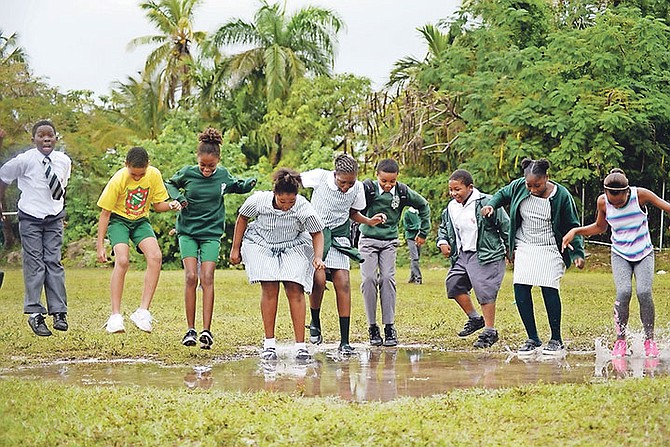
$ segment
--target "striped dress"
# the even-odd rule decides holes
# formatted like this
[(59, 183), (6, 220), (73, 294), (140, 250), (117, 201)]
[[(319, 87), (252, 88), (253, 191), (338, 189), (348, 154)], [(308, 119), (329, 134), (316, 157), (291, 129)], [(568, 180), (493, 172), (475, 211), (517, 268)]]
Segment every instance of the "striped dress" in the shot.
[[(551, 213), (551, 206), (549, 198), (542, 198), (531, 195), (522, 201), (519, 207), (521, 222), (516, 234), (516, 248), (514, 258), (514, 273), (513, 280), (514, 284), (521, 284), (559, 289), (561, 279), (565, 272), (566, 267), (558, 248), (552, 226)], [(557, 192), (555, 185), (549, 197), (551, 197)]]
[(321, 232), (323, 225), (311, 204), (302, 195), (297, 195), (295, 205), (286, 211), (278, 210), (273, 207), (274, 192), (270, 191), (261, 191), (255, 193), (246, 200), (239, 210), (239, 214), (254, 220), (249, 223), (244, 235), (241, 248), (242, 259), (250, 283), (286, 281), (295, 282), (302, 285), (306, 293), (311, 293), (314, 271), (312, 264), (314, 256), (311, 233)]
[[(334, 229), (348, 222), (351, 209), (361, 210), (365, 208), (365, 195), (363, 185), (360, 181), (356, 181), (354, 185), (346, 192), (341, 192), (335, 183), (334, 171), (328, 171), (321, 168), (301, 173), (303, 187), (309, 187), (314, 189), (311, 202), (326, 228)], [(328, 269), (350, 269), (350, 258), (335, 248), (331, 248), (324, 261)], [(349, 238), (337, 236), (336, 240), (341, 246), (352, 247)]]
[(611, 250), (625, 259), (632, 262), (639, 261), (651, 253), (653, 249), (648, 226), (648, 221), (646, 212), (642, 210), (639, 204), (637, 189), (636, 187), (630, 187), (630, 197), (627, 204), (621, 208), (615, 208), (608, 200), (605, 194), (606, 212), (606, 220), (611, 228)]

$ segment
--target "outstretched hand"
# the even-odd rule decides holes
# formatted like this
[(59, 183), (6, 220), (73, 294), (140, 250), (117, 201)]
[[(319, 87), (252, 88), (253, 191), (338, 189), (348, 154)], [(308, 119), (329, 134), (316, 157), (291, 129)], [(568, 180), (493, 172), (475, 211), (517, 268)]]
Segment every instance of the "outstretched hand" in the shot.
[(491, 205), (487, 205), (481, 208), (480, 214), (484, 217), (489, 217), (493, 215), (494, 211), (493, 207), (489, 206)]

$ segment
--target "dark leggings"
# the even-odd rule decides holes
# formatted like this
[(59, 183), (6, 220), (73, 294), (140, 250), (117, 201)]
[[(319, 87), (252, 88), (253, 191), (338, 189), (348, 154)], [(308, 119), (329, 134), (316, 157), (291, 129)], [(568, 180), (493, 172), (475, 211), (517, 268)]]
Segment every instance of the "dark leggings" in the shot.
[[(538, 336), (534, 313), (531, 290), (532, 286), (523, 284), (514, 284), (514, 292), (516, 304), (521, 318), (527, 333), (528, 338), (540, 343), (542, 342)], [(560, 328), (561, 322), (561, 303), (558, 289), (547, 287), (541, 287), (545, 305), (551, 330), (551, 339), (555, 340), (562, 341)]]

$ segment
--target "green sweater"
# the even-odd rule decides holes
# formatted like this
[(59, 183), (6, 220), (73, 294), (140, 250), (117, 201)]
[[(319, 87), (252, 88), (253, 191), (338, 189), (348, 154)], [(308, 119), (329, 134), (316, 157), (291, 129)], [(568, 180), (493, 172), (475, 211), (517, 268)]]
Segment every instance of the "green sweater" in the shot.
[[(558, 248), (561, 252), (562, 238), (570, 229), (580, 226), (576, 207), (573, 197), (566, 188), (554, 182), (557, 191), (550, 199), (552, 228)], [(510, 255), (514, 253), (517, 231), (521, 223), (519, 204), (531, 194), (525, 185), (525, 177), (513, 181), (494, 194), (488, 204), (495, 209), (506, 205), (510, 205), (510, 226), (508, 242), (508, 247)], [(573, 250), (566, 249), (562, 255), (565, 265), (570, 268), (575, 259), (584, 258), (583, 238), (577, 235), (571, 243)]]
[[(506, 252), (505, 245), (509, 237), (509, 224), (510, 220), (507, 214), (503, 208), (499, 208), (491, 217), (484, 218), (480, 212), (483, 207), (487, 205), (492, 196), (482, 193), (475, 203), (475, 213), (477, 224), (477, 258), (480, 264), (485, 264), (505, 258)], [(451, 247), (451, 252), (450, 259), (453, 266), (455, 264), (460, 254), (457, 248), (457, 238), (450, 215), (447, 207), (442, 211), (441, 224), (438, 230), (438, 243), (442, 240), (447, 241)]]
[(167, 190), (171, 198), (183, 203), (184, 201), (188, 202), (188, 206), (182, 209), (177, 218), (177, 223), (176, 227), (178, 234), (187, 235), (199, 240), (221, 239), (225, 229), (225, 209), (224, 194), (233, 193), (245, 193), (251, 191), (256, 184), (256, 180), (252, 178), (239, 180), (231, 175), (227, 169), (219, 166), (211, 176), (205, 178), (197, 165), (183, 167), (170, 179), (166, 183)]
[(407, 199), (406, 203), (400, 203), (397, 188), (395, 190), (396, 195), (389, 193), (379, 194), (379, 189), (378, 182), (374, 180), (374, 199), (368, 205), (364, 213), (367, 217), (371, 217), (378, 213), (383, 213), (387, 215), (387, 220), (384, 224), (380, 224), (376, 226), (360, 225), (361, 234), (366, 237), (382, 240), (392, 240), (398, 238), (398, 228), (404, 206), (412, 206), (418, 210), (421, 223), (418, 235), (425, 239), (430, 231), (430, 208), (428, 203), (421, 195), (407, 187)]
[(411, 209), (407, 209), (403, 215), (403, 219), (404, 235), (406, 240), (411, 240), (415, 239), (421, 227), (421, 221), (418, 212), (412, 211)]

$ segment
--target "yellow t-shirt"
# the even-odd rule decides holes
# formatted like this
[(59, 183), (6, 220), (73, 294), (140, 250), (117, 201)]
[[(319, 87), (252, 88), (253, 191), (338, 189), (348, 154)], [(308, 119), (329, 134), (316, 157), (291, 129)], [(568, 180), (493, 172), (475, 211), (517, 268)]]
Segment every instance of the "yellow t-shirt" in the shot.
[(138, 181), (133, 180), (126, 166), (114, 174), (105, 187), (96, 205), (103, 209), (131, 220), (135, 220), (144, 217), (149, 214), (151, 204), (163, 202), (169, 197), (160, 172), (157, 168), (148, 165), (146, 175)]

